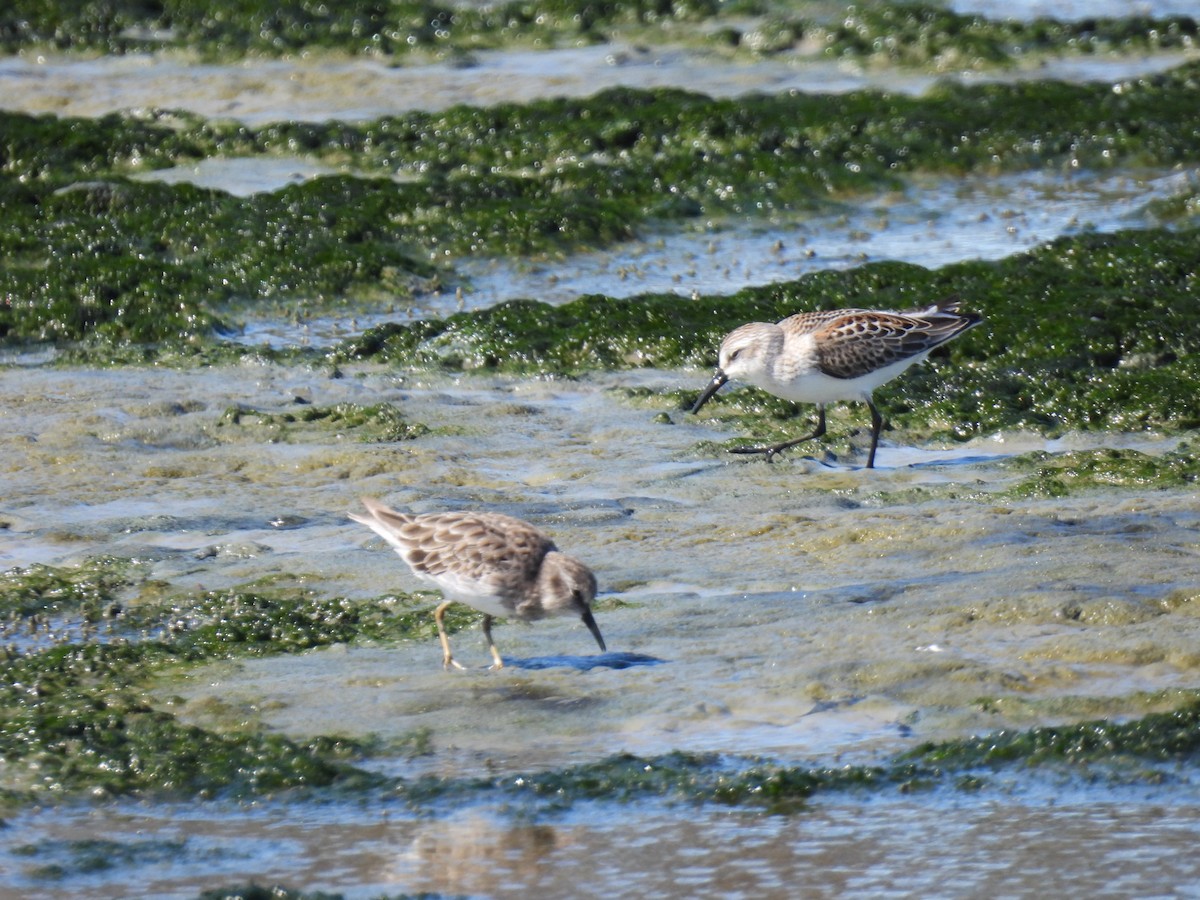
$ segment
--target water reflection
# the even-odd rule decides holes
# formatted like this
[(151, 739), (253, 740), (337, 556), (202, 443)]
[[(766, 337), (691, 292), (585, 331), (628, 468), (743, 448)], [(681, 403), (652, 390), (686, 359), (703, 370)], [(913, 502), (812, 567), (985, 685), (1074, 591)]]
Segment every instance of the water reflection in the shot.
[(131, 804), (86, 810), (27, 811), (9, 819), (0, 848), (0, 886), (16, 896), (194, 898), (200, 890), (256, 882), (367, 897), (420, 892), (487, 897), (902, 897), (1055, 896), (1185, 896), (1200, 878), (1200, 856), (1192, 852), (1200, 833), (1200, 796), (1188, 785), (1110, 789), (1098, 800), (1087, 787), (1026, 786), (968, 794), (937, 792), (917, 796), (819, 797), (796, 815), (782, 816), (722, 807), (639, 803), (635, 820), (625, 805), (589, 803), (531, 820), (476, 806), (433, 819), (415, 818), (383, 800), (365, 805), (145, 807)]
[(438, 885), (437, 891), (442, 893), (492, 896), (537, 889), (543, 871), (551, 859), (561, 855), (570, 855), (578, 840), (571, 830), (551, 825), (505, 822), (483, 814), (472, 813), (443, 822), (443, 826), (422, 828), (405, 852), (396, 857), (394, 876), (400, 884), (425, 882)]

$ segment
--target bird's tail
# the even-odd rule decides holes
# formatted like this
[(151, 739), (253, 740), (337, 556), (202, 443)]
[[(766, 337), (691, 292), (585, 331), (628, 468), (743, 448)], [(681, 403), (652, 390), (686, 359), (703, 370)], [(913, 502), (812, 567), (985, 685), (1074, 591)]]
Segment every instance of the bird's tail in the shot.
[(903, 311), (902, 315), (926, 317), (942, 315), (959, 315), (962, 300), (961, 295), (956, 293), (948, 296), (928, 306), (915, 308)]
[(909, 310), (902, 314), (913, 317), (936, 321), (948, 318), (955, 320), (959, 327), (953, 330), (956, 334), (979, 323), (983, 319), (980, 314), (972, 312), (965, 312), (961, 310), (962, 299), (960, 294), (952, 294), (926, 307)]
[(412, 516), (398, 512), (371, 498), (360, 498), (368, 514), (350, 512), (348, 518), (367, 526), (397, 550), (402, 550), (405, 546), (398, 536), (400, 528), (412, 521)]

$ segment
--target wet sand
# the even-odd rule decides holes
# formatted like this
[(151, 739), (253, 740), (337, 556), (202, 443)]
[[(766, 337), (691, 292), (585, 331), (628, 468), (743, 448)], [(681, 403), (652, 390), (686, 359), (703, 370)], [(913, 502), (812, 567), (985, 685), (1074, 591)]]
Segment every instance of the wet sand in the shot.
[[(664, 390), (703, 383), (704, 372), (623, 373), (577, 381), (421, 378), (367, 368), (337, 379), (273, 366), (186, 372), (6, 371), (0, 381), (14, 429), (6, 436), (9, 482), (23, 485), (0, 541), (0, 564), (61, 563), (105, 553), (156, 560), (151, 578), (211, 590), (285, 572), (333, 595), (368, 597), (423, 587), (378, 540), (343, 516), (366, 494), (418, 512), (449, 508), (492, 508), (536, 521), (599, 573), (601, 591), (630, 605), (597, 614), (611, 650), (662, 659), (661, 665), (579, 670), (595, 649), (581, 624), (565, 620), (497, 628), (497, 641), (515, 664), (501, 672), (443, 673), (434, 640), (393, 647), (337, 648), (193, 671), (160, 692), (187, 700), (172, 711), (201, 721), (212, 705), (253, 708), (257, 722), (295, 737), (336, 733), (391, 738), (430, 728), (439, 753), (415, 764), (442, 774), (529, 769), (598, 759), (619, 751), (651, 754), (683, 749), (771, 755), (804, 762), (853, 751), (892, 752), (928, 740), (1048, 718), (1034, 711), (1063, 705), (1059, 717), (1140, 711), (1139, 695), (1194, 686), (1200, 661), (1200, 620), (1187, 603), (1171, 610), (1165, 598), (1200, 581), (1199, 515), (1192, 490), (1022, 501), (988, 499), (1013, 482), (1001, 459), (1047, 445), (1040, 439), (997, 434), (954, 448), (907, 447), (902, 432), (888, 435), (875, 470), (801, 454), (778, 463), (697, 453), (698, 441), (719, 436), (704, 420), (675, 411), (668, 426), (608, 389), (633, 383)], [(355, 443), (335, 436), (275, 443), (227, 438), (214, 424), (229, 405), (285, 411), (298, 395), (320, 404), (393, 402), (413, 421), (458, 431), (394, 445)], [(952, 481), (967, 488), (972, 499), (893, 503), (879, 497)], [(477, 630), (455, 636), (461, 661), (481, 668), (488, 662)], [(1158, 453), (1174, 443), (1131, 438), (1116, 442)], [(1012, 718), (981, 703), (997, 697), (1017, 698)], [(1079, 436), (1066, 444), (1111, 446), (1113, 438)], [(537, 660), (566, 654), (567, 659), (535, 671)], [(839, 412), (830, 427), (856, 427)]]
[[(703, 382), (702, 371), (602, 374), (580, 381), (418, 377), (368, 367), (335, 379), (317, 372), (253, 365), (187, 372), (8, 369), (0, 373), (0, 402), (11, 414), (2, 439), (7, 528), (0, 532), (0, 565), (64, 564), (100, 553), (154, 560), (152, 576), (177, 586), (213, 589), (286, 573), (331, 596), (368, 596), (418, 588), (391, 551), (343, 515), (366, 493), (415, 510), (481, 506), (538, 522), (599, 572), (602, 594), (627, 604), (596, 614), (612, 651), (658, 662), (617, 669), (598, 665), (589, 634), (573, 620), (497, 627), (496, 638), (511, 665), (493, 673), (477, 628), (455, 634), (456, 652), (472, 671), (444, 673), (435, 636), (391, 646), (354, 646), (208, 666), (154, 689), (155, 702), (189, 722), (275, 730), (296, 737), (335, 733), (394, 741), (425, 731), (430, 753), (380, 757), (369, 764), (395, 776), (515, 776), (629, 752), (708, 750), (822, 765), (878, 760), (926, 739), (1165, 708), (1198, 682), (1200, 622), (1192, 603), (1167, 603), (1200, 582), (1200, 514), (1194, 491), (1106, 492), (1058, 501), (989, 501), (1010, 479), (1000, 460), (1047, 444), (1036, 436), (996, 435), (951, 448), (912, 447), (892, 432), (873, 471), (802, 455), (773, 464), (696, 452), (697, 441), (718, 436), (708, 423), (674, 412), (670, 426), (609, 388), (632, 383), (664, 390)], [(106, 805), (25, 810), (8, 822), (36, 857), (0, 851), (0, 877), (47, 895), (192, 897), (203, 886), (266, 878), (363, 897), (404, 889), (493, 896), (548, 894), (632, 896), (651, 886), (665, 896), (785, 896), (802, 882), (817, 896), (873, 896), (888, 890), (952, 897), (977, 890), (1022, 893), (1053, 883), (1163, 892), (1196, 876), (1189, 849), (1200, 830), (1200, 806), (1185, 787), (1061, 791), (1015, 775), (979, 795), (819, 797), (805, 813), (784, 818), (734, 810), (576, 803), (571, 813), (526, 822), (489, 806), (414, 817), (395, 804)], [(299, 395), (317, 402), (394, 402), (413, 420), (462, 430), (397, 445), (357, 444), (331, 436), (286, 444), (214, 439), (212, 424), (229, 405), (285, 410)], [(50, 885), (30, 872), (99, 834), (131, 857), (115, 867)], [(886, 493), (949, 482), (971, 487), (973, 499), (881, 502)], [(1172, 442), (1097, 434), (1069, 437), (1047, 449), (1127, 444), (1155, 453)]]
[(844, 93), (865, 88), (920, 95), (942, 78), (959, 78), (969, 82), (1045, 79), (1087, 81), (1132, 78), (1164, 71), (1190, 59), (1195, 54), (1167, 53), (1141, 57), (1076, 57), (1047, 60), (1015, 71), (987, 73), (962, 72), (912, 73), (817, 60), (801, 53), (752, 62), (730, 61), (714, 54), (676, 48), (607, 44), (555, 50), (479, 52), (463, 60), (392, 66), (371, 60), (322, 58), (294, 61), (261, 60), (229, 65), (200, 64), (168, 55), (89, 59), (32, 55), (0, 59), (0, 107), (23, 112), (92, 117), (120, 110), (151, 108), (187, 110), (209, 118), (229, 118), (256, 124), (278, 121), (367, 120), (414, 110), (438, 111), (460, 103), (481, 106), (554, 97), (584, 97), (610, 87), (678, 87), (718, 97), (795, 91)]
[[(417, 511), (478, 506), (531, 518), (598, 571), (604, 597), (597, 619), (614, 654), (636, 654), (645, 664), (597, 667), (590, 635), (575, 621), (497, 626), (496, 639), (512, 665), (494, 673), (475, 627), (453, 637), (467, 673), (443, 673), (435, 636), (391, 646), (354, 646), (211, 666), (152, 687), (153, 702), (194, 723), (239, 722), (295, 736), (342, 733), (396, 740), (428, 730), (430, 754), (383, 756), (369, 763), (395, 775), (517, 775), (633, 751), (710, 750), (821, 765), (877, 760), (927, 739), (1169, 708), (1198, 682), (1200, 624), (1190, 592), (1200, 580), (1200, 507), (1194, 490), (1098, 491), (1055, 501), (999, 498), (1014, 477), (1002, 461), (1028, 450), (1128, 446), (1157, 454), (1176, 444), (1150, 435), (982, 435), (967, 445), (920, 447), (901, 431), (887, 434), (875, 472), (813, 450), (774, 464), (715, 455), (699, 442), (730, 437), (706, 420), (623, 398), (619, 387), (701, 388), (707, 372), (604, 372), (579, 381), (414, 374), (368, 366), (330, 373), (260, 364), (250, 349), (242, 366), (190, 371), (49, 369), (43, 355), (15, 353), (0, 374), (1, 566), (68, 565), (102, 553), (151, 561), (153, 577), (175, 587), (213, 589), (285, 574), (331, 596), (371, 597), (419, 588), (395, 556), (344, 516), (365, 493)], [(1167, 787), (1034, 784), (1018, 775), (983, 792), (822, 798), (792, 817), (710, 807), (581, 803), (561, 814), (486, 807), (417, 815), (383, 797), (357, 803), (174, 804), (136, 801), (28, 808), (7, 817), (0, 867), (2, 889), (48, 896), (195, 896), (199, 890), (257, 878), (360, 897), (425, 890), (476, 895), (772, 896), (987, 895), (1069, 891), (1094, 895), (1169, 894), (1195, 882), (1200, 805), (1185, 777)], [(258, 121), (352, 116), (595, 90), (608, 84), (686, 84), (709, 93), (874, 86), (921, 92), (931, 78), (774, 62), (721, 67), (677, 51), (606, 47), (551, 54), (480, 55), (468, 69), (443, 64), (395, 69), (358, 61), (206, 67), (168, 59), (0, 61), (1, 102), (23, 109), (85, 116), (143, 105)], [(379, 445), (329, 433), (276, 442), (216, 427), (228, 406), (292, 410), (298, 397), (313, 404), (390, 402), (435, 432), (408, 443)], [(686, 256), (704, 248), (664, 241), (659, 253), (573, 270), (480, 262), (478, 299), (531, 294), (541, 280), (557, 279), (562, 294), (692, 279), (709, 289), (723, 273)], [(1079, 224), (1030, 193), (991, 240), (1048, 239)], [(879, 208), (853, 211), (819, 257), (908, 257), (877, 236), (904, 230), (855, 227)], [(728, 284), (769, 281), (776, 233), (707, 236), (714, 256), (762, 257)], [(1178, 62), (1161, 59), (1069, 61), (1065, 77), (1134, 77)], [(105, 837), (128, 855), (109, 871), (78, 871), (70, 842)], [(913, 224), (923, 250), (952, 242), (964, 222), (939, 216)], [(1137, 211), (1141, 182), (1091, 216), (1104, 227)], [(244, 191), (311, 175), (304, 160), (249, 178)], [(304, 340), (282, 325), (254, 323), (246, 339)], [(361, 327), (360, 321), (324, 321), (308, 329), (315, 342)], [(895, 499), (923, 487), (961, 485), (957, 499)], [(859, 410), (831, 416), (831, 430), (862, 429)], [(977, 253), (979, 230), (946, 255)], [(824, 228), (785, 251), (799, 260)], [(940, 195), (914, 198), (914, 209), (944, 206)], [(43, 863), (66, 866), (57, 880), (38, 874)]]

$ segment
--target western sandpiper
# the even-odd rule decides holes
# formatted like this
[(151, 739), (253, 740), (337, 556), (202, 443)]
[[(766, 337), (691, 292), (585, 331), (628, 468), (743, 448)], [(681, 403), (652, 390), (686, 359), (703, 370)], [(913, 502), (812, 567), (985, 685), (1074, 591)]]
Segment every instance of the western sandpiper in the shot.
[(719, 363), (714, 376), (691, 410), (695, 413), (729, 380), (740, 379), (790, 401), (817, 404), (818, 417), (815, 430), (806, 436), (765, 447), (736, 448), (731, 452), (764, 454), (768, 462), (783, 450), (826, 434), (825, 403), (843, 400), (865, 401), (872, 416), (872, 439), (866, 468), (873, 468), (883, 419), (873, 401), (871, 392), (923, 359), (934, 349), (982, 321), (980, 314), (959, 312), (959, 298), (951, 297), (925, 308), (900, 312), (848, 309), (799, 313), (774, 324), (757, 322), (742, 325), (725, 336), (719, 348)]
[(592, 571), (581, 562), (558, 551), (550, 537), (525, 521), (497, 513), (452, 512), (416, 515), (398, 512), (371, 498), (362, 498), (368, 514), (351, 513), (348, 517), (370, 528), (396, 550), (416, 576), (437, 585), (445, 599), (435, 612), (435, 620), (444, 654), (443, 666), (463, 668), (452, 656), (443, 621), (445, 610), (456, 600), (483, 612), (483, 629), (496, 669), (504, 665), (491, 635), (493, 617), (517, 618), (525, 623), (556, 615), (578, 615), (593, 635), (602, 652), (607, 648), (590, 609), (598, 586)]

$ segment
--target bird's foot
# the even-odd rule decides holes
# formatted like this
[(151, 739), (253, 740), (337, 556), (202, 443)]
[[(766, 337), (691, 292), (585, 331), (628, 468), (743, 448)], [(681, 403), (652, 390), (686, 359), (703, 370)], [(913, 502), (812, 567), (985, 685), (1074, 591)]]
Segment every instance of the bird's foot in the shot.
[(446, 655), (443, 661), (443, 668), (446, 670), (453, 668), (460, 670), (465, 670), (465, 667), (456, 661), (452, 656)]
[(803, 437), (785, 441), (765, 447), (742, 447), (730, 448), (730, 453), (750, 455), (752, 454), (763, 455), (767, 463), (772, 463), (773, 459), (784, 451), (803, 443), (822, 437), (825, 433), (822, 422), (816, 431)]
[(728, 451), (733, 454), (750, 455), (762, 455), (767, 463), (772, 463), (775, 457), (788, 447), (776, 445), (771, 447), (740, 447), (732, 448)]

